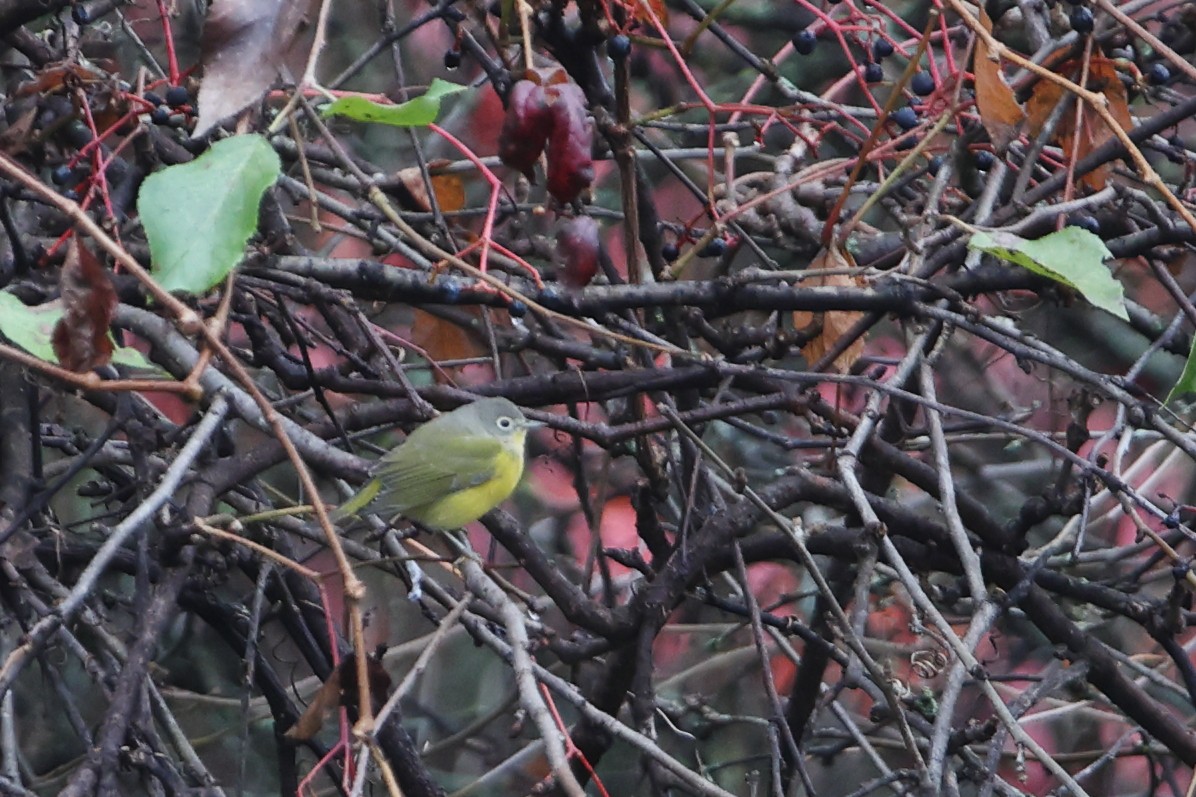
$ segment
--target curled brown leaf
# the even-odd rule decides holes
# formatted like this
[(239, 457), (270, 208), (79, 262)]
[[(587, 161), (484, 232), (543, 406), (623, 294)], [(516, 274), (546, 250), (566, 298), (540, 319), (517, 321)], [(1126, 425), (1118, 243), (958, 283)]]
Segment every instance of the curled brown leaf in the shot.
[(106, 270), (96, 257), (74, 237), (69, 244), (60, 279), (61, 294), (64, 313), (54, 327), (51, 340), (54, 351), (61, 365), (68, 370), (84, 373), (109, 362), (114, 349), (109, 330), (118, 298)]

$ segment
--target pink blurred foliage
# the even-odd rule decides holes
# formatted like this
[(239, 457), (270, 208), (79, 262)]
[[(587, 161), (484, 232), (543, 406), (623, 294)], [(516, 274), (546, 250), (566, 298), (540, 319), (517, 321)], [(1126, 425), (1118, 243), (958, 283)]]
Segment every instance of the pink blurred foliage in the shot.
[[(636, 515), (627, 496), (616, 496), (607, 500), (601, 508), (601, 517), (598, 524), (597, 537), (603, 547), (626, 548), (634, 549), (639, 547), (639, 540), (636, 530)], [(592, 546), (593, 532), (580, 510), (572, 516), (566, 530), (566, 536), (570, 542), (577, 562), (584, 565)], [(619, 578), (627, 575), (631, 572), (627, 567), (611, 561), (609, 565), (612, 576)]]
[(528, 463), (528, 472), (525, 480), (540, 505), (547, 510), (558, 513), (565, 511), (577, 510), (580, 505), (574, 486), (572, 473), (563, 465), (549, 458), (536, 458)]

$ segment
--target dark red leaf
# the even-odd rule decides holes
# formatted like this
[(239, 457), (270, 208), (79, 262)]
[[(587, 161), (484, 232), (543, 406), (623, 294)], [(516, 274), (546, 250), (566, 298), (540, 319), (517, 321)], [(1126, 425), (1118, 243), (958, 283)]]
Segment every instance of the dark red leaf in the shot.
[(556, 238), (558, 251), (564, 262), (562, 281), (571, 288), (579, 288), (589, 284), (597, 272), (599, 265), (600, 245), (599, 226), (591, 216), (577, 216), (564, 222), (558, 231)]
[(520, 80), (512, 87), (508, 99), (508, 106), (499, 138), (499, 157), (504, 164), (519, 171), (533, 180), (534, 168), (551, 130), (552, 119), (544, 88), (531, 80)]
[(61, 294), (64, 314), (54, 328), (51, 341), (56, 355), (63, 367), (82, 374), (110, 361), (114, 346), (109, 334), (109, 326), (118, 299), (106, 270), (96, 257), (85, 247), (79, 244), (77, 238), (71, 238), (60, 279)]
[(572, 202), (591, 184), (594, 174), (592, 155), (593, 132), (587, 109), (584, 92), (575, 83), (564, 83), (550, 86), (545, 89), (550, 104), (552, 123), (547, 152), (547, 190), (556, 200), (564, 204)]

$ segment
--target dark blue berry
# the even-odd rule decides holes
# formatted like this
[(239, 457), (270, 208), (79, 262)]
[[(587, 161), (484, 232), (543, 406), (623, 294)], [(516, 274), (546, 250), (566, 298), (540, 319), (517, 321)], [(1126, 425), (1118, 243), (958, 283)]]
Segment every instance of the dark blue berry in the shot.
[(896, 148), (899, 151), (905, 151), (911, 149), (919, 143), (919, 137), (915, 135), (909, 135), (897, 141)]
[(517, 300), (512, 300), (507, 309), (510, 316), (514, 318), (519, 318), (525, 316), (528, 310), (527, 306), (523, 301)]
[(943, 157), (937, 155), (930, 158), (927, 167), (928, 173), (932, 176), (937, 176), (944, 163)]
[(710, 241), (698, 252), (698, 256), (705, 258), (722, 256), (726, 252), (727, 246), (726, 240), (720, 237), (715, 237)]
[(977, 168), (983, 171), (988, 171), (997, 163), (994, 154), (986, 150), (977, 150), (973, 156), (974, 162)]
[(932, 94), (936, 87), (935, 80), (929, 73), (920, 71), (913, 75), (910, 81), (910, 88), (913, 93), (920, 96), (926, 96)]
[(911, 107), (905, 106), (895, 109), (888, 118), (903, 130), (908, 131), (918, 126), (919, 122), (917, 112)]
[(607, 44), (607, 51), (609, 56), (615, 60), (620, 60), (624, 59), (630, 54), (631, 44), (629, 37), (623, 34), (619, 34), (612, 37)]
[(449, 304), (453, 304), (459, 301), (462, 291), (460, 283), (455, 280), (447, 280), (438, 285), (441, 298), (441, 302)]
[(878, 63), (873, 62), (868, 64), (864, 67), (863, 76), (865, 82), (870, 83), (880, 82), (884, 77), (884, 71), (882, 66)]
[(62, 164), (54, 169), (51, 174), (51, 181), (56, 185), (62, 186), (68, 182), (73, 175), (73, 169), (66, 164)]
[(1069, 22), (1074, 31), (1079, 34), (1084, 35), (1092, 32), (1094, 28), (1094, 17), (1090, 9), (1085, 6), (1075, 6), (1069, 14)]
[(1170, 71), (1166, 65), (1160, 62), (1157, 62), (1150, 65), (1146, 73), (1147, 79), (1150, 84), (1157, 86), (1163, 85), (1169, 81), (1171, 77)]
[(462, 60), (462, 53), (458, 50), (454, 48), (445, 51), (443, 58), (443, 62), (446, 69), (453, 70), (457, 69), (460, 65)]
[(553, 285), (546, 285), (539, 293), (536, 298), (537, 302), (544, 307), (551, 310), (560, 310), (565, 308), (564, 295), (560, 289)]
[(159, 106), (163, 104), (163, 98), (155, 92), (150, 91), (146, 91), (143, 96), (146, 101), (155, 106)]
[(172, 108), (179, 108), (188, 105), (191, 100), (190, 94), (184, 86), (170, 86), (165, 94), (165, 102)]
[(674, 243), (667, 243), (662, 246), (661, 253), (662, 258), (667, 262), (674, 262), (679, 257), (680, 253), (679, 247)]
[(81, 26), (89, 24), (92, 20), (92, 16), (90, 11), (87, 7), (80, 3), (73, 6), (72, 11), (72, 18), (75, 23)]
[(887, 39), (879, 38), (872, 43), (872, 53), (875, 59), (881, 60), (890, 56), (894, 53), (894, 46)]
[(150, 115), (150, 119), (153, 124), (160, 125), (166, 125), (170, 123), (171, 119), (171, 111), (166, 106), (158, 106), (153, 109)]
[[(1180, 527), (1180, 521), (1178, 511), (1173, 511), (1163, 518), (1162, 522), (1165, 527), (1171, 529), (1176, 529)], [(1183, 568), (1184, 573), (1180, 576), (1186, 575), (1187, 568), (1186, 564)]]
[(1101, 228), (1100, 222), (1093, 216), (1088, 214), (1075, 214), (1068, 217), (1067, 226), (1077, 227), (1099, 235)]
[(797, 53), (801, 55), (808, 55), (815, 51), (817, 43), (817, 37), (813, 32), (807, 29), (803, 29), (793, 37), (792, 42), (794, 48)]

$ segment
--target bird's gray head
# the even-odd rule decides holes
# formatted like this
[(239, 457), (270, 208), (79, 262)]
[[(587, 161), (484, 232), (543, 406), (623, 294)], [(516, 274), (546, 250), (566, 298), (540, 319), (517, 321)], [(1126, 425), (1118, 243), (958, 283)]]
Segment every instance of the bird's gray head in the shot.
[(513, 435), (526, 429), (541, 426), (541, 423), (527, 419), (521, 409), (508, 399), (501, 397), (480, 399), (467, 406), (473, 419), (480, 431), (505, 435)]

